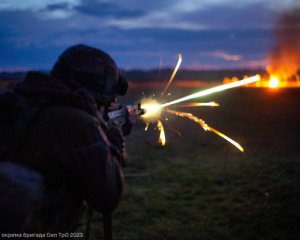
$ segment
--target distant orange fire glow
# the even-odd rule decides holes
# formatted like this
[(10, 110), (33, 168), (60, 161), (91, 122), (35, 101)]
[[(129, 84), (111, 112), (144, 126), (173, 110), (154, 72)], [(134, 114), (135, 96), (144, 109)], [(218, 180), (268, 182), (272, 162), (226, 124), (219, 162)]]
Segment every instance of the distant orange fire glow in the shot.
[[(283, 13), (278, 20), (278, 24), (274, 28), (275, 37), (275, 41), (274, 45), (271, 50), (268, 54), (267, 59), (266, 69), (266, 73), (262, 75), (261, 81), (246, 85), (246, 87), (262, 87), (274, 89), (281, 88), (296, 88), (300, 87), (300, 77), (299, 73), (300, 67), (300, 59), (299, 28), (300, 20), (299, 9), (295, 9)], [(224, 83), (236, 82), (238, 80), (236, 77), (230, 78), (224, 78)]]
[(269, 87), (272, 88), (278, 88), (280, 84), (280, 80), (276, 77), (271, 77), (269, 81)]
[[(268, 75), (265, 75), (261, 76), (261, 80), (257, 82), (244, 85), (244, 87), (253, 87), (272, 88), (272, 89), (279, 88), (296, 88), (300, 87), (300, 77), (298, 74), (291, 76), (287, 77), (283, 74), (272, 74)], [(224, 85), (225, 84), (238, 81), (237, 77), (228, 78), (230, 77), (225, 77), (223, 81)], [(244, 76), (243, 79), (248, 78), (248, 76)]]

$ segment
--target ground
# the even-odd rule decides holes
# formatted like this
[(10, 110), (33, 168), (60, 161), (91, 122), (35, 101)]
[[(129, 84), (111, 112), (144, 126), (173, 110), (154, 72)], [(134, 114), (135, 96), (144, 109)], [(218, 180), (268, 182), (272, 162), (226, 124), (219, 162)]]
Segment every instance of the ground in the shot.
[[(116, 239), (127, 239), (158, 240), (169, 239), (176, 240), (191, 239), (214, 240), (226, 239), (231, 240), (261, 239), (270, 240), (276, 239), (293, 240), (300, 239), (300, 188), (300, 139), (299, 135), (300, 131), (300, 89), (281, 89), (277, 90), (242, 88), (225, 91), (200, 100), (206, 101), (216, 100), (222, 105), (218, 108), (202, 108), (189, 110), (209, 124), (236, 140), (245, 148), (245, 152), (241, 153), (231, 145), (212, 133), (205, 132), (197, 125), (189, 120), (171, 116), (166, 126), (167, 144), (164, 148), (156, 144), (157, 132), (150, 129), (145, 133), (143, 123), (139, 122), (127, 142), (130, 160), (129, 167), (125, 169), (126, 189), (124, 198), (113, 216), (113, 234)], [(102, 235), (101, 215), (94, 214), (92, 224), (92, 239), (101, 239)], [(139, 99), (141, 91), (136, 90), (122, 101), (130, 103)], [(196, 92), (191, 89), (178, 89), (170, 98)], [(175, 128), (183, 134), (179, 137), (171, 128)]]

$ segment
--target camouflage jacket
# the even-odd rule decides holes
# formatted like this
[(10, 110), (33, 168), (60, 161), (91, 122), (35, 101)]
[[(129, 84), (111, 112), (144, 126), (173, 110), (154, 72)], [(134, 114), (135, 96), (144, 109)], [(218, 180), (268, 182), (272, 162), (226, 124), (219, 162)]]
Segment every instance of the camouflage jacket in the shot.
[[(26, 130), (20, 144), (16, 161), (41, 173), (45, 177), (46, 193), (45, 201), (49, 206), (48, 211), (55, 219), (59, 216), (62, 222), (65, 214), (66, 221), (76, 215), (74, 210), (79, 209), (83, 201), (87, 202), (90, 206), (100, 212), (107, 213), (113, 211), (119, 203), (123, 192), (123, 179), (122, 170), (117, 157), (113, 152), (106, 133), (107, 128), (105, 123), (95, 112), (89, 103), (88, 97), (73, 91), (58, 80), (45, 74), (30, 72), (24, 81), (14, 89), (17, 93), (30, 99), (38, 107), (38, 112)], [(65, 212), (69, 207), (69, 213)], [(52, 219), (47, 215), (45, 218)]]

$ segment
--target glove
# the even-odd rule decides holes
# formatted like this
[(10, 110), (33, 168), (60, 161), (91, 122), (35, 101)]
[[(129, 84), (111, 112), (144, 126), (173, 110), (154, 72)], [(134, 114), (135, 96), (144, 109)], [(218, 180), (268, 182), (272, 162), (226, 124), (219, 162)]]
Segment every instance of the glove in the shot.
[(125, 123), (121, 126), (123, 134), (125, 135), (123, 136), (128, 136), (130, 134), (134, 124), (136, 123), (137, 119), (136, 113), (135, 115), (134, 112), (129, 112), (127, 108), (125, 106), (126, 111), (125, 118)]
[(125, 147), (125, 139), (121, 129), (119, 127), (115, 126), (110, 126), (107, 131), (106, 133), (108, 138), (111, 143), (111, 149), (113, 153), (117, 156), (120, 163), (122, 167), (126, 167), (128, 160), (128, 156), (127, 151)]
[(108, 121), (109, 125), (114, 125), (120, 127), (124, 136), (128, 136), (130, 133), (133, 127), (133, 126), (137, 120), (137, 116), (134, 111), (129, 111), (127, 107), (122, 105), (117, 104), (111, 108), (110, 109), (108, 112)]

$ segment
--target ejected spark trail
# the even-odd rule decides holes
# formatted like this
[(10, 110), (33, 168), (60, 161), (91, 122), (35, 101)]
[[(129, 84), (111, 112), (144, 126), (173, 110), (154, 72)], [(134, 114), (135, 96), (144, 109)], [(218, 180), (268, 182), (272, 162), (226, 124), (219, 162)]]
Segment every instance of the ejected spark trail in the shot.
[(243, 85), (255, 82), (260, 80), (260, 76), (259, 75), (255, 75), (255, 76), (250, 77), (239, 81), (226, 84), (218, 86), (208, 89), (201, 91), (195, 93), (166, 103), (156, 106), (158, 108), (163, 108), (172, 105), (182, 102), (190, 100), (196, 98), (208, 95), (214, 93), (218, 92), (232, 88), (238, 87)]
[[(197, 123), (206, 131), (210, 131), (216, 134), (232, 144), (241, 151), (244, 151), (240, 144), (235, 141), (219, 131), (209, 126), (201, 119), (188, 112), (182, 112), (169, 109), (165, 107), (171, 106), (177, 104), (175, 107), (195, 107), (206, 106), (215, 107), (220, 105), (215, 102), (199, 103), (201, 102), (193, 102), (182, 104), (178, 104), (179, 103), (193, 99), (208, 95), (225, 90), (237, 87), (259, 81), (261, 76), (257, 75), (242, 80), (221, 85), (208, 89), (200, 91), (172, 101), (171, 102), (163, 103), (162, 104), (156, 100), (152, 98), (143, 98), (140, 103), (141, 103), (141, 108), (145, 110), (145, 114), (141, 116), (147, 125), (145, 129), (146, 130), (148, 129), (149, 123), (157, 122), (157, 128), (160, 132), (159, 141), (158, 141), (161, 145), (165, 145), (166, 139), (163, 125), (161, 120), (161, 116), (164, 112), (189, 119)], [(164, 94), (173, 80), (182, 60), (181, 54), (179, 54), (179, 58), (175, 69), (172, 75), (164, 89), (161, 93), (162, 98)]]
[(179, 52), (178, 57), (178, 61), (174, 70), (168, 82), (165, 86), (162, 92), (161, 91), (161, 96), (163, 96), (170, 85), (174, 79), (175, 76), (181, 64), (182, 60), (182, 56)]
[(219, 105), (219, 103), (213, 101), (211, 102), (195, 102), (183, 104), (176, 105), (176, 107), (201, 107), (205, 106), (210, 107), (218, 107)]
[(159, 141), (159, 143), (163, 146), (165, 145), (166, 141), (165, 133), (163, 125), (161, 121), (159, 120), (157, 120), (157, 127), (160, 132)]
[(177, 111), (171, 110), (167, 110), (167, 114), (168, 113), (182, 117), (188, 118), (189, 119), (199, 124), (205, 131), (209, 131), (213, 132), (229, 142), (237, 148), (242, 152), (244, 152), (244, 150), (242, 146), (238, 143), (224, 134), (214, 128), (211, 127), (207, 124), (201, 119), (197, 117), (190, 113)]

